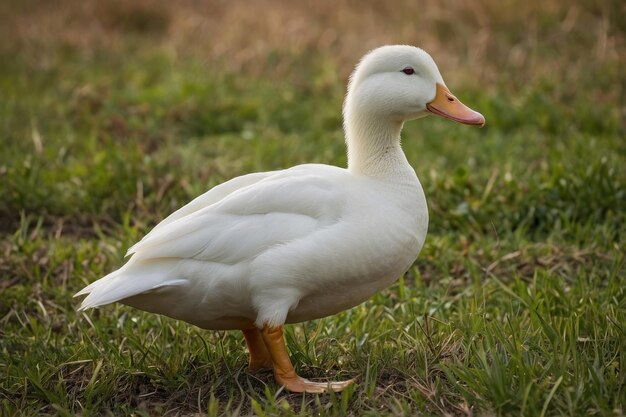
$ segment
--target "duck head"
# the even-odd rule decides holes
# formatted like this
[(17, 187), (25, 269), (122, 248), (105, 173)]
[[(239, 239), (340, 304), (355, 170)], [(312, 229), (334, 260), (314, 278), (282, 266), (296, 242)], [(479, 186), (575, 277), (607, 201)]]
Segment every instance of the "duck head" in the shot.
[(447, 88), (436, 64), (429, 54), (419, 48), (406, 45), (391, 45), (377, 48), (363, 57), (350, 78), (347, 97), (344, 106), (344, 118), (349, 125), (351, 117), (358, 115), (368, 117), (382, 118), (399, 123), (433, 114), (464, 124), (483, 126), (486, 121), (482, 115), (461, 103)]

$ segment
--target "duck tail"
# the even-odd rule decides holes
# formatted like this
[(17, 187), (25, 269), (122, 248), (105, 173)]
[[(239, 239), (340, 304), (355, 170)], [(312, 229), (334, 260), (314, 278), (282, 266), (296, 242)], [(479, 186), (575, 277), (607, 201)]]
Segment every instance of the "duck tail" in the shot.
[(154, 291), (163, 287), (181, 285), (188, 281), (184, 279), (177, 279), (170, 274), (176, 265), (178, 260), (164, 258), (160, 260), (151, 259), (149, 263), (140, 261), (135, 262), (131, 259), (125, 266), (92, 283), (75, 294), (73, 297), (86, 296), (79, 307), (78, 312), (119, 301), (136, 295)]

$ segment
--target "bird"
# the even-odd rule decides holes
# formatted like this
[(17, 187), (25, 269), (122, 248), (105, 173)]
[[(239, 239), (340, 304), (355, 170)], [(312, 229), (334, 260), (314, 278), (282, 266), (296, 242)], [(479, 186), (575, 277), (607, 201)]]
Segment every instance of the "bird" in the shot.
[(372, 50), (361, 59), (350, 76), (343, 108), (343, 123), (347, 153), (347, 168), (318, 164), (304, 164), (281, 170), (246, 174), (227, 181), (207, 191), (161, 221), (126, 253), (129, 259), (123, 266), (82, 289), (75, 296), (86, 296), (79, 307), (80, 311), (117, 302), (142, 310), (171, 317), (208, 330), (242, 330), (249, 353), (248, 367), (251, 372), (271, 368), (276, 383), (293, 393), (340, 392), (356, 380), (320, 382), (311, 381), (297, 374), (289, 356), (284, 339), (284, 326), (333, 315), (362, 303), (394, 282), (412, 266), (425, 242), (429, 218), (423, 187), (401, 147), (401, 131), (405, 122), (434, 114), (467, 125), (484, 126), (485, 118), (459, 101), (448, 89), (433, 58), (421, 48), (407, 45), (385, 45)]

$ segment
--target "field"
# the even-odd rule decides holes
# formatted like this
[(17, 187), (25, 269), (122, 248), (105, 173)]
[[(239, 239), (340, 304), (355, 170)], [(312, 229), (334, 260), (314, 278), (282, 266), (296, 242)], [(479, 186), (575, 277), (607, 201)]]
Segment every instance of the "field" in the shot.
[[(626, 414), (626, 121), (626, 10), (622, 1), (496, 1), (438, 2), (421, 8), (414, 1), (259, 2), (43, 1), (3, 1), (0, 11), (0, 415), (211, 415), (430, 415), (621, 416)], [(420, 45), (433, 55), (450, 89), (467, 104), (484, 114), (488, 123), (482, 130), (431, 117), (406, 124), (402, 144), (425, 189), (431, 217), (428, 239), (418, 260), (398, 282), (358, 307), (333, 317), (287, 327), (288, 347), (299, 373), (315, 380), (358, 377), (359, 385), (340, 394), (315, 396), (282, 392), (269, 374), (251, 375), (246, 372), (246, 354), (241, 332), (212, 332), (116, 304), (79, 314), (74, 292), (123, 264), (126, 249), (166, 215), (214, 185), (241, 174), (315, 162), (346, 166), (340, 111), (347, 79), (355, 63), (368, 49), (391, 42)]]

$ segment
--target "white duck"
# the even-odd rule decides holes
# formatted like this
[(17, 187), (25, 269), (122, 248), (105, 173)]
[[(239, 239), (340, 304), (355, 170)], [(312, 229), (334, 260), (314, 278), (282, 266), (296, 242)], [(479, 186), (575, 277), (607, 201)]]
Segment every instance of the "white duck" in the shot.
[(139, 242), (129, 249), (130, 260), (122, 267), (78, 292), (75, 296), (86, 295), (79, 310), (117, 302), (182, 320), (205, 329), (237, 329), (243, 331), (250, 353), (250, 370), (272, 367), (277, 382), (293, 392), (340, 391), (354, 381), (318, 383), (299, 377), (291, 364), (283, 337), (283, 324), (321, 318), (358, 305), (392, 283), (406, 271), (418, 256), (427, 234), (428, 212), (422, 186), (400, 147), (400, 133), (405, 121), (433, 114), (471, 125), (484, 125), (483, 116), (465, 106), (449, 92), (432, 58), (420, 48), (396, 44), (375, 49), (363, 58), (351, 76), (343, 111), (348, 157), (348, 169), (318, 164), (301, 165), (284, 170), (243, 175), (217, 186), (167, 217)]

